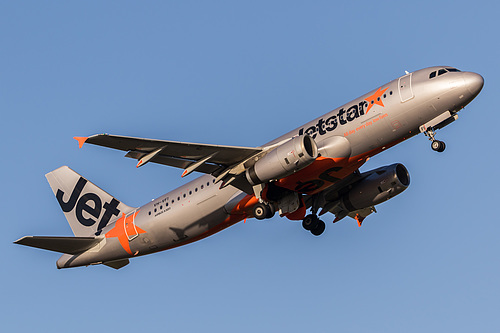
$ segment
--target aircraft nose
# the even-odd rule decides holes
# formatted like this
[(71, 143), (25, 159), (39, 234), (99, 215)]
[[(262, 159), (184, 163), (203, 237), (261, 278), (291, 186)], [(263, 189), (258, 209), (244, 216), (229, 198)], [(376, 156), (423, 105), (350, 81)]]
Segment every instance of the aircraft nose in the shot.
[(464, 75), (464, 79), (469, 91), (473, 94), (474, 97), (479, 94), (479, 93), (482, 89), (484, 84), (484, 80), (482, 76), (476, 73), (472, 72), (465, 72)]

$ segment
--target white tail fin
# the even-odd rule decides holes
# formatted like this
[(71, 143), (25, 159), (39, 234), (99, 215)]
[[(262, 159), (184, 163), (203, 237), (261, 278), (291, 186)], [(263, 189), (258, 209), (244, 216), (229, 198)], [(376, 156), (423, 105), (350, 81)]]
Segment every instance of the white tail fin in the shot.
[(112, 220), (116, 219), (123, 213), (127, 213), (135, 209), (122, 203), (68, 167), (63, 166), (45, 175), (66, 217), (75, 236), (92, 236), (99, 235), (104, 227)]

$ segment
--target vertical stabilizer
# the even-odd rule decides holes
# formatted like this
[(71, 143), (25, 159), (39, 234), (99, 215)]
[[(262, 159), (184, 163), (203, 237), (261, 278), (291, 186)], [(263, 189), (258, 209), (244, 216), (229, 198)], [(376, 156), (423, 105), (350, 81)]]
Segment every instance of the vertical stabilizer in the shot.
[(63, 166), (47, 174), (46, 177), (58, 202), (66, 217), (75, 236), (92, 236), (99, 235), (101, 231), (110, 221), (114, 220), (123, 213), (127, 213), (133, 210), (134, 208), (127, 206), (74, 171), (67, 166)]

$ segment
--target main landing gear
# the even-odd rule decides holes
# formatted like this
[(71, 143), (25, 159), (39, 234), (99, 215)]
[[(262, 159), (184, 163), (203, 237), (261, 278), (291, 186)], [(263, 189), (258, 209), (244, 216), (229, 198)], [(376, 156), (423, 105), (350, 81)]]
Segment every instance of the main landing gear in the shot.
[(321, 235), (324, 231), (326, 226), (324, 222), (318, 218), (318, 216), (314, 214), (309, 214), (303, 219), (302, 224), (303, 228), (306, 230), (310, 231), (313, 235), (317, 236)]
[(253, 214), (256, 219), (261, 220), (269, 218), (271, 218), (274, 216), (275, 212), (274, 208), (270, 205), (263, 203), (258, 203), (254, 206), (253, 210)]
[[(325, 230), (326, 226), (324, 222), (318, 218), (315, 212), (318, 210), (314, 210), (312, 214), (305, 216), (302, 221), (302, 225), (304, 229), (310, 231), (313, 235), (318, 236), (322, 234)], [(272, 218), (275, 214), (275, 210), (274, 205), (262, 202), (258, 202), (253, 208), (253, 215), (256, 219), (260, 220)]]
[(424, 133), (431, 141), (431, 146), (432, 150), (439, 152), (443, 152), (445, 150), (446, 146), (444, 142), (435, 139), (435, 132), (431, 129), (433, 128), (427, 128), (427, 129)]

